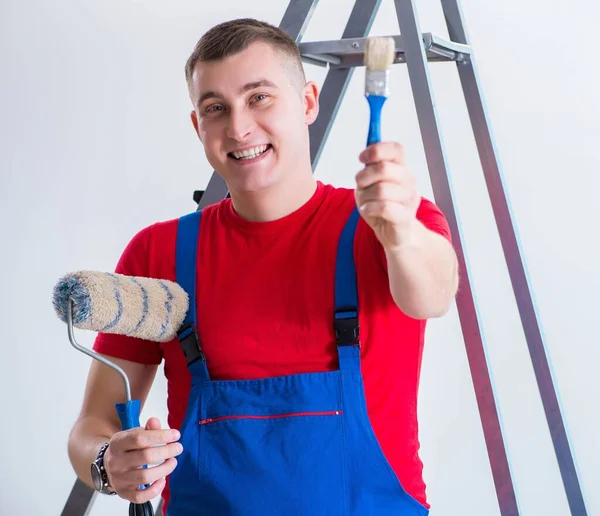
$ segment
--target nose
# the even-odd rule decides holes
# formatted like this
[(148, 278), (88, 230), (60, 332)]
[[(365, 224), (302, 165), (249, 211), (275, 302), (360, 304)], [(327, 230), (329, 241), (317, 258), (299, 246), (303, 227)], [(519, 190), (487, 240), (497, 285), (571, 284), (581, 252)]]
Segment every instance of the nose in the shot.
[(237, 109), (231, 109), (226, 131), (227, 137), (237, 141), (242, 141), (250, 136), (255, 125), (255, 122), (250, 112), (242, 107)]

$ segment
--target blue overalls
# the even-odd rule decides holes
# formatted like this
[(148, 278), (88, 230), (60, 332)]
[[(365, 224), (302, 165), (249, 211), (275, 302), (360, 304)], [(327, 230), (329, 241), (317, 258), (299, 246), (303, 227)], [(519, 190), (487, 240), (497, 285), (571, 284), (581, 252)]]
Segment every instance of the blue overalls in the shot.
[(430, 511), (405, 492), (379, 446), (368, 418), (360, 368), (360, 346), (358, 338), (358, 302), (353, 251), (354, 235), (359, 216), (355, 209), (343, 230), (338, 246), (335, 280), (335, 313), (334, 320), (340, 369), (332, 372), (300, 374), (255, 380), (215, 381), (210, 378), (196, 331), (195, 275), (196, 253), (201, 211), (180, 218), (177, 241), (176, 280), (188, 293), (190, 300), (188, 315), (178, 335), (192, 378), (192, 382), (186, 414), (181, 429), (181, 442), (184, 449), (170, 478), (170, 497), (167, 516), (261, 516), (270, 515), (303, 516), (371, 515), (424, 516)]

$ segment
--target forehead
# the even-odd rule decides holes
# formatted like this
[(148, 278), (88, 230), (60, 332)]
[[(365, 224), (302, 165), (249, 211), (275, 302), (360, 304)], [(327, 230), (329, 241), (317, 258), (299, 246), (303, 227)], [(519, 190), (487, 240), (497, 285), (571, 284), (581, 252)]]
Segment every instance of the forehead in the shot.
[(246, 83), (265, 78), (280, 86), (286, 75), (284, 67), (286, 57), (269, 44), (260, 41), (253, 43), (242, 51), (218, 61), (210, 62), (197, 62), (191, 81), (192, 88), (197, 94), (207, 89), (220, 91), (235, 90)]

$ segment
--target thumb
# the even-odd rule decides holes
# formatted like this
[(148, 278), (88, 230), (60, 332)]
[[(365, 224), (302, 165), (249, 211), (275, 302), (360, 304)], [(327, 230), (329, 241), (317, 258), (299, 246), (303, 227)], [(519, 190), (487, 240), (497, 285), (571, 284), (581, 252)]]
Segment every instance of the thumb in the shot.
[(161, 429), (161, 425), (159, 419), (155, 417), (150, 417), (147, 422), (145, 426), (146, 431), (147, 430), (157, 430)]

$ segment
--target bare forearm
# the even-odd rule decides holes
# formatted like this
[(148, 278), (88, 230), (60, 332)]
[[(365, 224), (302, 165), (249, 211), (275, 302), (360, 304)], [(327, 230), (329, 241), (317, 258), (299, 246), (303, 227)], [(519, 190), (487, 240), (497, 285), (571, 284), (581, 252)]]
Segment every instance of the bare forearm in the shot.
[(391, 250), (386, 250), (390, 288), (394, 301), (403, 312), (416, 319), (427, 319), (444, 315), (448, 310), (456, 293), (458, 282), (457, 262), (455, 253), (449, 241), (442, 236), (429, 230), (418, 221), (415, 221), (414, 229), (405, 243)]
[(120, 429), (112, 424), (97, 418), (89, 416), (80, 418), (74, 426), (68, 441), (68, 452), (71, 463), (79, 479), (90, 487), (93, 487), (90, 471), (90, 466), (97, 454), (101, 446), (113, 436)]

